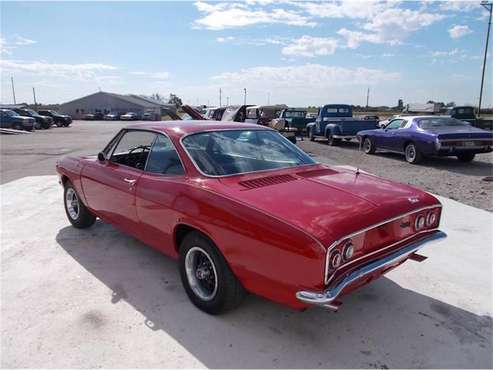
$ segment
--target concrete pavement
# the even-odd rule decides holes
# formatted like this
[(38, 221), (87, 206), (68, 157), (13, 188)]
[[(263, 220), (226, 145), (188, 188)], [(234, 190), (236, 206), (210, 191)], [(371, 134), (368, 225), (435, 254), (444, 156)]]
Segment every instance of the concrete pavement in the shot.
[(238, 309), (222, 316), (209, 316), (197, 310), (188, 300), (181, 286), (175, 261), (166, 257), (99, 221), (89, 230), (78, 230), (71, 227), (63, 212), (62, 191), (55, 176), (32, 176), (1, 185), (1, 363), (3, 368), (33, 367), (54, 368), (102, 367), (107, 368), (195, 367), (226, 368), (391, 368), (402, 367), (489, 368), (493, 367), (492, 350), (492, 214), (442, 197), (444, 206), (442, 228), (449, 236), (445, 241), (433, 244), (422, 252), (428, 259), (421, 263), (409, 262), (344, 299), (340, 312), (334, 313), (315, 308), (301, 313), (250, 295)]

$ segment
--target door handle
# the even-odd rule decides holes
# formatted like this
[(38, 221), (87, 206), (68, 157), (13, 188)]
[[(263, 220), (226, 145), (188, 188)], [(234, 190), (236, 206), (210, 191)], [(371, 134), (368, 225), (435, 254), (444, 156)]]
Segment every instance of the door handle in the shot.
[(136, 183), (136, 179), (134, 179), (124, 178), (124, 181), (130, 185), (128, 186), (132, 186)]

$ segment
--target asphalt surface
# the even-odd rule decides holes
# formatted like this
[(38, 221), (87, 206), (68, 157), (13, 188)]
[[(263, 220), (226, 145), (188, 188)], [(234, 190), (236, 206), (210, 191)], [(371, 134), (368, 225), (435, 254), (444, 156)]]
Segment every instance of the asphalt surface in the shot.
[[(410, 184), (427, 191), (453, 199), (478, 208), (493, 211), (493, 181), (485, 181), (484, 179), (493, 176), (493, 153), (479, 155), (472, 163), (462, 163), (453, 158), (439, 158), (426, 160), (422, 165), (409, 165), (400, 155), (392, 153), (378, 153), (372, 156), (364, 155), (356, 142), (343, 142), (340, 147), (330, 147), (323, 141), (312, 142), (305, 140), (298, 143), (300, 147), (323, 163), (350, 165), (389, 179)], [(52, 128), (48, 130), (39, 130), (29, 135), (0, 135), (0, 183), (4, 183), (27, 176), (55, 174), (55, 164), (57, 159), (68, 154), (97, 154), (120, 128), (126, 126), (129, 122), (85, 121), (75, 121), (69, 128)]]
[(337, 314), (316, 307), (301, 313), (249, 294), (238, 309), (221, 316), (210, 316), (196, 309), (189, 301), (181, 285), (176, 262), (100, 221), (87, 230), (77, 230), (70, 225), (63, 211), (62, 192), (55, 176), (33, 176), (20, 179), (1, 185), (1, 368), (383, 368), (492, 368), (492, 241), (491, 228), (493, 214), (440, 197), (444, 207), (441, 229), (449, 235), (447, 239), (426, 246), (420, 253), (430, 258), (420, 263), (409, 261), (385, 276), (343, 298), (343, 305)]

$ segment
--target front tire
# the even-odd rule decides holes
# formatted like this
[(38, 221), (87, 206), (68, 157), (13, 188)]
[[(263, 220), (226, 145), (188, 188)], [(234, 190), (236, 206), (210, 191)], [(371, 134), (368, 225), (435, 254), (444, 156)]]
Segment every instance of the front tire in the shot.
[(417, 164), (421, 162), (423, 158), (422, 154), (421, 154), (414, 143), (408, 143), (405, 148), (405, 157), (407, 162), (413, 164)]
[(64, 188), (64, 203), (66, 215), (70, 222), (74, 227), (82, 229), (87, 228), (93, 225), (96, 219), (85, 206), (79, 198), (72, 184), (67, 181)]
[(245, 293), (244, 289), (239, 281), (235, 276), (224, 258), (215, 245), (207, 238), (199, 232), (191, 232), (185, 236), (180, 246), (179, 266), (182, 283), (187, 294), (192, 303), (201, 310), (209, 314), (215, 315), (223, 313), (234, 308), (239, 305)]
[(330, 146), (336, 146), (340, 144), (341, 140), (342, 139), (337, 139), (333, 137), (332, 133), (329, 132), (327, 136), (327, 144)]
[(470, 162), (474, 160), (475, 156), (475, 154), (473, 153), (465, 153), (457, 156), (458, 160), (462, 162)]

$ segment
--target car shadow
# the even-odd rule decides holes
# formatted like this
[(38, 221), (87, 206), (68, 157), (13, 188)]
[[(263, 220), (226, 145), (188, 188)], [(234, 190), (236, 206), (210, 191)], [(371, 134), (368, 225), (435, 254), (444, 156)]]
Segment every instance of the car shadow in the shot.
[[(60, 247), (97, 279), (111, 289), (112, 294), (107, 297), (108, 301), (116, 305), (124, 301), (145, 317), (145, 324), (149, 331), (163, 331), (173, 338), (208, 368), (324, 368), (455, 367), (491, 367), (493, 363), (491, 355), (492, 341), (492, 319), (487, 316), (480, 316), (402, 287), (391, 280), (384, 277), (344, 298), (344, 304), (338, 314), (317, 308), (299, 312), (252, 295), (247, 296), (240, 308), (220, 316), (210, 316), (200, 311), (190, 303), (181, 285), (176, 262), (98, 220), (90, 230), (79, 230), (69, 226), (59, 230), (56, 239)], [(467, 357), (461, 349), (466, 347)]]
[[(423, 167), (428, 167), (436, 169), (444, 170), (456, 173), (470, 176), (485, 177), (493, 175), (493, 163), (487, 161), (482, 159), (481, 156), (477, 156), (472, 162), (459, 162), (456, 157), (429, 157), (424, 159), (418, 166)], [(403, 155), (398, 153), (389, 152), (379, 148), (376, 153), (371, 157), (381, 157), (396, 160), (408, 165)], [(325, 145), (329, 148), (337, 148), (354, 151), (360, 151), (359, 143), (355, 141), (343, 141), (337, 146), (333, 147), (327, 146), (325, 142), (319, 140), (318, 144)], [(362, 153), (362, 155), (367, 155)]]

